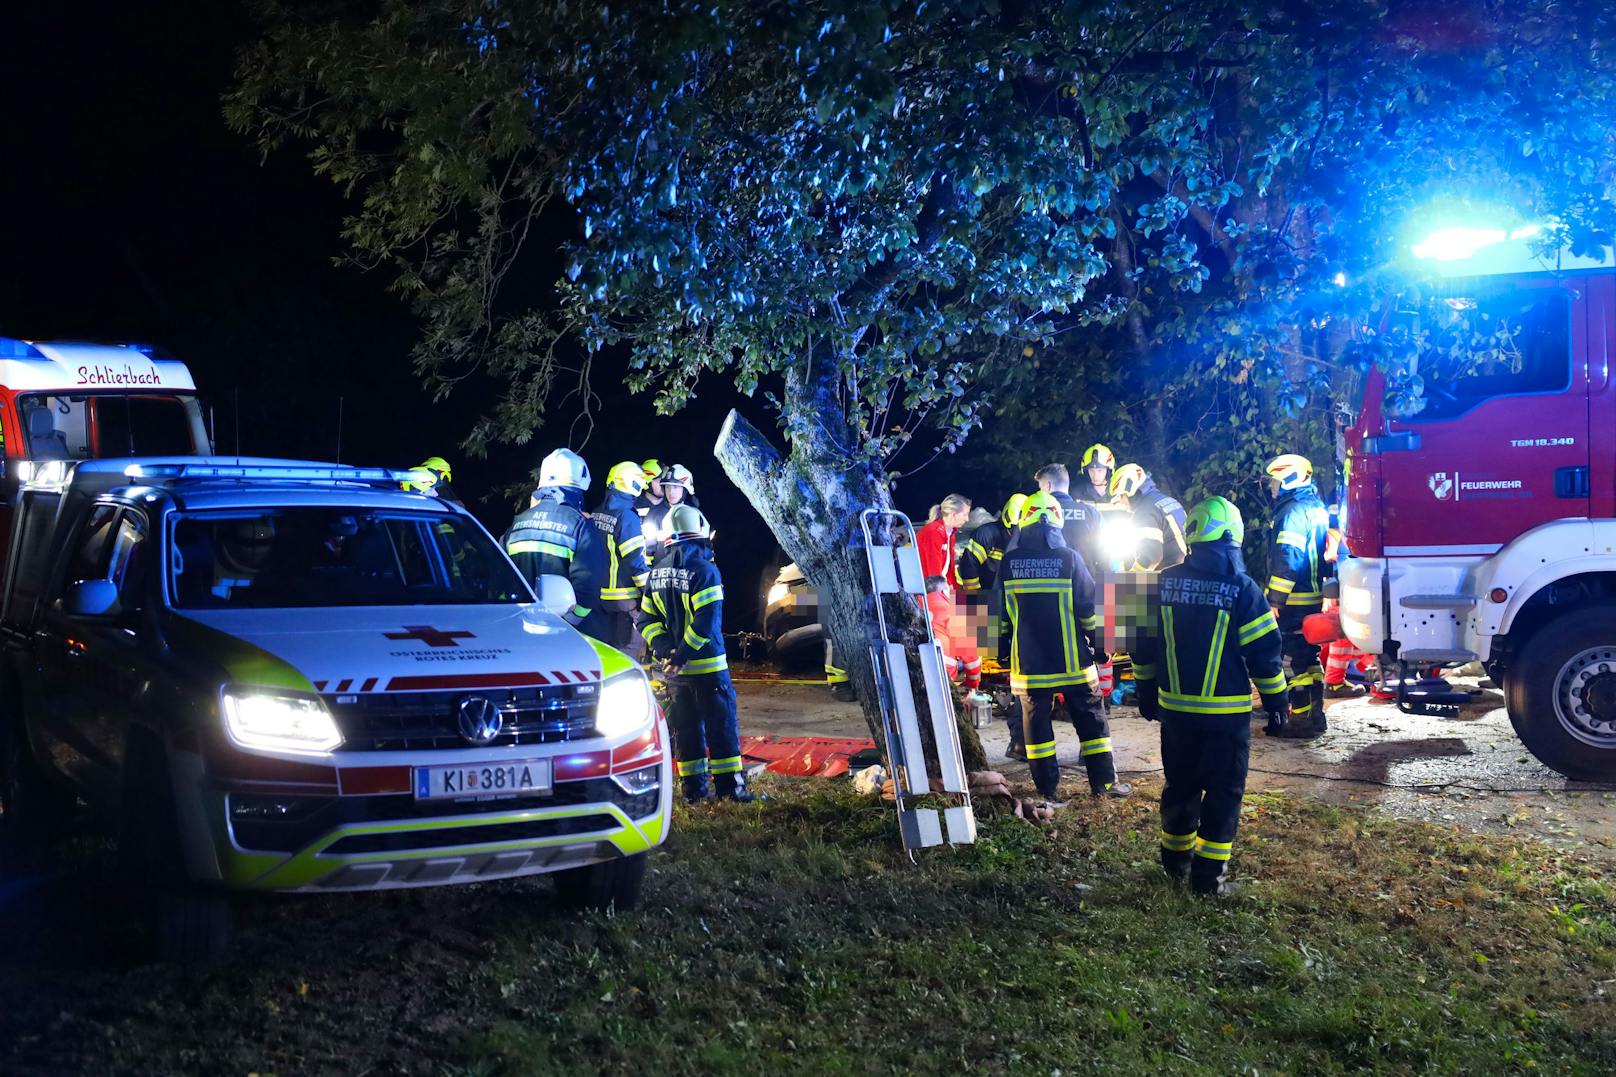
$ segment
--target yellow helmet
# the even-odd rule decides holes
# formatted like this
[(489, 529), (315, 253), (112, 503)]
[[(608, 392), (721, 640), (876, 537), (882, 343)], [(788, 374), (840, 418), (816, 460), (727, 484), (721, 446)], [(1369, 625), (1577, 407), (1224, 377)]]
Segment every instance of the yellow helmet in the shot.
[(1195, 544), (1229, 538), (1237, 545), (1244, 541), (1243, 520), (1238, 508), (1227, 499), (1220, 496), (1205, 498), (1187, 513), (1185, 528), (1185, 536), (1188, 543)]
[(1306, 485), (1312, 481), (1313, 469), (1311, 462), (1306, 458), (1297, 454), (1283, 454), (1270, 461), (1264, 470), (1269, 480), (1276, 482), (1278, 490), (1294, 490)]
[(1027, 496), (1023, 504), (1020, 517), (1020, 526), (1025, 527), (1038, 522), (1047, 522), (1059, 527), (1064, 519), (1060, 502), (1050, 493), (1039, 492)]
[(647, 484), (642, 465), (631, 461), (623, 461), (612, 466), (607, 475), (607, 483), (608, 487), (633, 496), (639, 495), (645, 488)]
[(1023, 507), (1027, 501), (1028, 495), (1021, 493), (1015, 493), (1006, 501), (1000, 516), (1000, 521), (1007, 527), (1017, 526)]
[(414, 477), (400, 485), (403, 490), (420, 493), (431, 493), (439, 483), (451, 481), (452, 477), (450, 465), (441, 456), (431, 456), (410, 470)]
[(435, 473), (444, 481), (452, 481), (452, 474), (450, 465), (445, 459), (439, 456), (431, 456), (418, 465), (414, 470), (427, 470)]
[(655, 458), (650, 458), (645, 460), (639, 465), (641, 469), (646, 483), (648, 484), (657, 479), (663, 470), (659, 460)]
[(1141, 465), (1131, 463), (1119, 467), (1111, 476), (1109, 487), (1110, 495), (1114, 498), (1120, 496), (1131, 497), (1135, 495), (1148, 479), (1148, 474)]
[(1081, 469), (1086, 469), (1092, 466), (1100, 466), (1109, 469), (1115, 469), (1115, 457), (1111, 450), (1103, 444), (1096, 443), (1088, 447), (1083, 453), (1080, 464)]

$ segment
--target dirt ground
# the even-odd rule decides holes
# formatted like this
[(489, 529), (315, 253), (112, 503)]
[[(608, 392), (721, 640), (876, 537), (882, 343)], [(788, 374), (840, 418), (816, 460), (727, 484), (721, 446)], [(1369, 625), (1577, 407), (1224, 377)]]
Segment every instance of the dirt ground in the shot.
[[(1498, 692), (1484, 691), (1454, 719), (1403, 715), (1394, 705), (1362, 698), (1334, 700), (1327, 705), (1331, 732), (1314, 742), (1273, 741), (1254, 731), (1249, 788), (1291, 790), (1330, 802), (1372, 806), (1397, 817), (1461, 827), (1483, 833), (1522, 833), (1616, 863), (1616, 786), (1569, 781), (1531, 758), (1514, 735)], [(739, 683), (742, 733), (837, 737), (869, 735), (856, 705), (836, 702), (822, 685)], [(1157, 726), (1143, 720), (1132, 706), (1112, 710), (1112, 736), (1122, 777), (1161, 773)], [(980, 731), (990, 762), (1014, 780), (1029, 781), (1025, 766), (1004, 756), (1009, 736), (1001, 721)], [(1069, 783), (1081, 790), (1083, 777), (1076, 734), (1069, 725), (1057, 728), (1058, 759)]]

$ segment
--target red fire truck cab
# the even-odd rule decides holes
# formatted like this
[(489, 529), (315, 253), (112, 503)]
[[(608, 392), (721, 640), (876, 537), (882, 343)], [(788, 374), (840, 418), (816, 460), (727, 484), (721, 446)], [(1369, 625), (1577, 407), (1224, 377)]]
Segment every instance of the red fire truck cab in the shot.
[(5, 468), (0, 479), (0, 550), (9, 547), (13, 508), (20, 486), (57, 461), (111, 457), (209, 454), (211, 445), (192, 377), (186, 366), (149, 345), (30, 341), (0, 336), (0, 444)]
[(1352, 557), (1340, 567), (1342, 628), (1357, 647), (1383, 656), (1384, 669), (1481, 660), (1505, 693), (1509, 717), (1520, 739), (1539, 760), (1570, 778), (1616, 780), (1616, 388), (1611, 379), (1616, 352), (1616, 267), (1565, 253), (1549, 264), (1531, 252), (1525, 232), (1481, 236), (1441, 263), (1444, 281), (1430, 297), (1439, 312), (1465, 319), (1480, 360), (1453, 377), (1424, 371), (1424, 408), (1404, 418), (1389, 413), (1386, 378), (1377, 370), (1367, 377), (1361, 407), (1347, 434), (1348, 470), (1345, 533)]

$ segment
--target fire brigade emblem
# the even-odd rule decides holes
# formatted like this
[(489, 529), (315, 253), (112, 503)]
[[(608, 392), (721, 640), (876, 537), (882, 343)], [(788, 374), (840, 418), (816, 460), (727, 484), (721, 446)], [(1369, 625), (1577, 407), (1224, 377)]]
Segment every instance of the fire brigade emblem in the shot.
[(1447, 500), (1452, 496), (1454, 485), (1454, 478), (1447, 473), (1433, 473), (1428, 480), (1428, 486), (1437, 500)]

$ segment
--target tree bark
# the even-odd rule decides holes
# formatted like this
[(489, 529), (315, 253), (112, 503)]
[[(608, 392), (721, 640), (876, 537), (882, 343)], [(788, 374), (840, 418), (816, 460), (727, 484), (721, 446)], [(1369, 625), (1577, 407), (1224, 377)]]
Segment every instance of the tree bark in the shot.
[[(714, 452), (730, 479), (746, 493), (780, 543), (818, 592), (822, 621), (853, 686), (872, 737), (885, 744), (870, 649), (874, 631), (865, 545), (859, 519), (865, 509), (891, 510), (891, 495), (870, 464), (858, 461), (845, 451), (853, 435), (829, 384), (836, 375), (829, 371), (822, 375), (788, 378), (786, 408), (792, 451), (786, 457), (738, 412), (731, 411), (720, 432)], [(975, 731), (955, 707), (962, 756), (967, 770), (986, 769), (986, 757)], [(909, 633), (924, 632), (917, 603), (891, 600), (884, 608), (889, 623)], [(919, 672), (912, 662), (911, 682), (919, 688)], [(924, 700), (917, 698), (917, 712), (925, 715)], [(928, 760), (935, 765), (934, 747), (928, 746)]]

